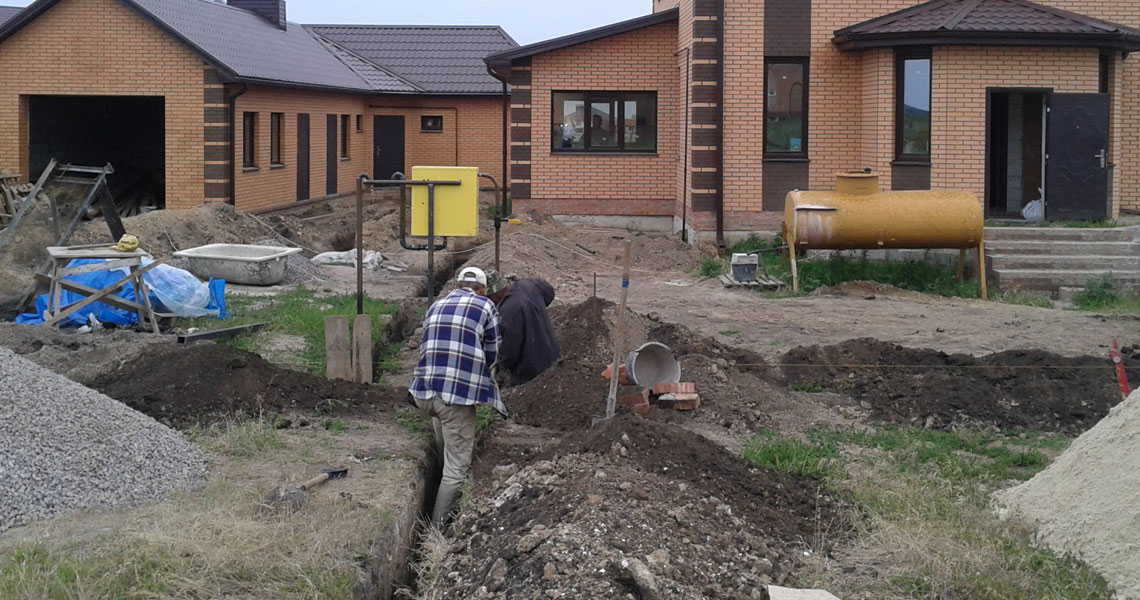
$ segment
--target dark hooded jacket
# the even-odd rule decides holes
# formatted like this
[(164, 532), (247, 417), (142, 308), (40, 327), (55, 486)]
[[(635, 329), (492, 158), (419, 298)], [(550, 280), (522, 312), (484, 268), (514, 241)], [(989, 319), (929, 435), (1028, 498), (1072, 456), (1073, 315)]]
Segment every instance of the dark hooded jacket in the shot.
[(548, 282), (537, 279), (524, 279), (511, 286), (499, 306), (501, 319), (502, 339), (498, 363), (503, 368), (510, 371), (515, 384), (521, 384), (532, 379), (555, 363), (560, 357), (560, 350), (551, 321), (546, 310), (555, 297), (555, 290)]

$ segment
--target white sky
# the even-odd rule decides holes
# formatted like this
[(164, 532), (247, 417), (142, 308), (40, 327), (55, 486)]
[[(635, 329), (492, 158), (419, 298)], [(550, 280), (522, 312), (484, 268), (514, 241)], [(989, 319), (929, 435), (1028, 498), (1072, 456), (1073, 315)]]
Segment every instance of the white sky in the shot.
[[(519, 44), (526, 44), (580, 31), (651, 13), (651, 0), (575, 0), (569, 3), (553, 0), (287, 0), (288, 20), (301, 23), (328, 23), (407, 24), (502, 25)], [(33, 0), (0, 0), (0, 5), (26, 6)]]

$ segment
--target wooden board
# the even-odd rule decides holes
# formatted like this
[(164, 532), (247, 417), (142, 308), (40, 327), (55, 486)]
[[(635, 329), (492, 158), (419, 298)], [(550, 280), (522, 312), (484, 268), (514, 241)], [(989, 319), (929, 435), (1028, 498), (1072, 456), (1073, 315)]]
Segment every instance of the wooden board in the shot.
[(352, 360), (353, 380), (358, 383), (372, 384), (373, 378), (372, 318), (368, 315), (358, 315), (353, 318), (352, 335)]
[(352, 364), (352, 346), (350, 334), (350, 324), (348, 316), (326, 317), (325, 324), (326, 368), (326, 377), (330, 379), (339, 379), (351, 381), (353, 377)]
[(785, 286), (782, 281), (766, 275), (757, 273), (757, 281), (749, 282), (739, 282), (727, 275), (721, 275), (719, 279), (726, 288), (744, 287), (749, 288), (759, 288), (769, 290), (777, 290)]

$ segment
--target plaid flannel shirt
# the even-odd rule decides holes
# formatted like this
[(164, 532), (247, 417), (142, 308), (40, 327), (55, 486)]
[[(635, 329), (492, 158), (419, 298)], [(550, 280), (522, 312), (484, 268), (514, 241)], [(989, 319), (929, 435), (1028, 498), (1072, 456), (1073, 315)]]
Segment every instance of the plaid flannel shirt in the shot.
[(431, 306), (425, 319), (419, 360), (410, 389), (412, 396), (420, 400), (429, 400), (438, 394), (447, 405), (472, 405), (499, 401), (498, 387), (492, 376), (491, 368), (497, 359), (501, 337), (498, 311), (493, 301), (460, 287)]

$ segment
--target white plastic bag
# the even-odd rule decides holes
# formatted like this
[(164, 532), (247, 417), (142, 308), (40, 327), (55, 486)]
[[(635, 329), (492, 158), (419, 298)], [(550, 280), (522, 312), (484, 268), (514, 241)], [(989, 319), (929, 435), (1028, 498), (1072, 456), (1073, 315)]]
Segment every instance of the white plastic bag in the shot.
[(1043, 200), (1039, 199), (1029, 202), (1022, 210), (1022, 215), (1025, 220), (1030, 221), (1041, 221), (1044, 217), (1044, 205)]
[[(312, 263), (319, 265), (337, 265), (356, 266), (356, 260), (357, 252), (356, 249), (342, 252), (327, 252), (319, 254), (310, 259)], [(379, 252), (366, 250), (363, 254), (363, 264), (365, 268), (374, 270), (379, 268), (384, 261), (384, 257)]]
[[(180, 317), (218, 316), (219, 311), (207, 308), (211, 302), (211, 294), (208, 284), (201, 281), (188, 271), (167, 265), (162, 264), (143, 274), (145, 281), (150, 290), (170, 312)], [(144, 265), (151, 261), (144, 259)]]

